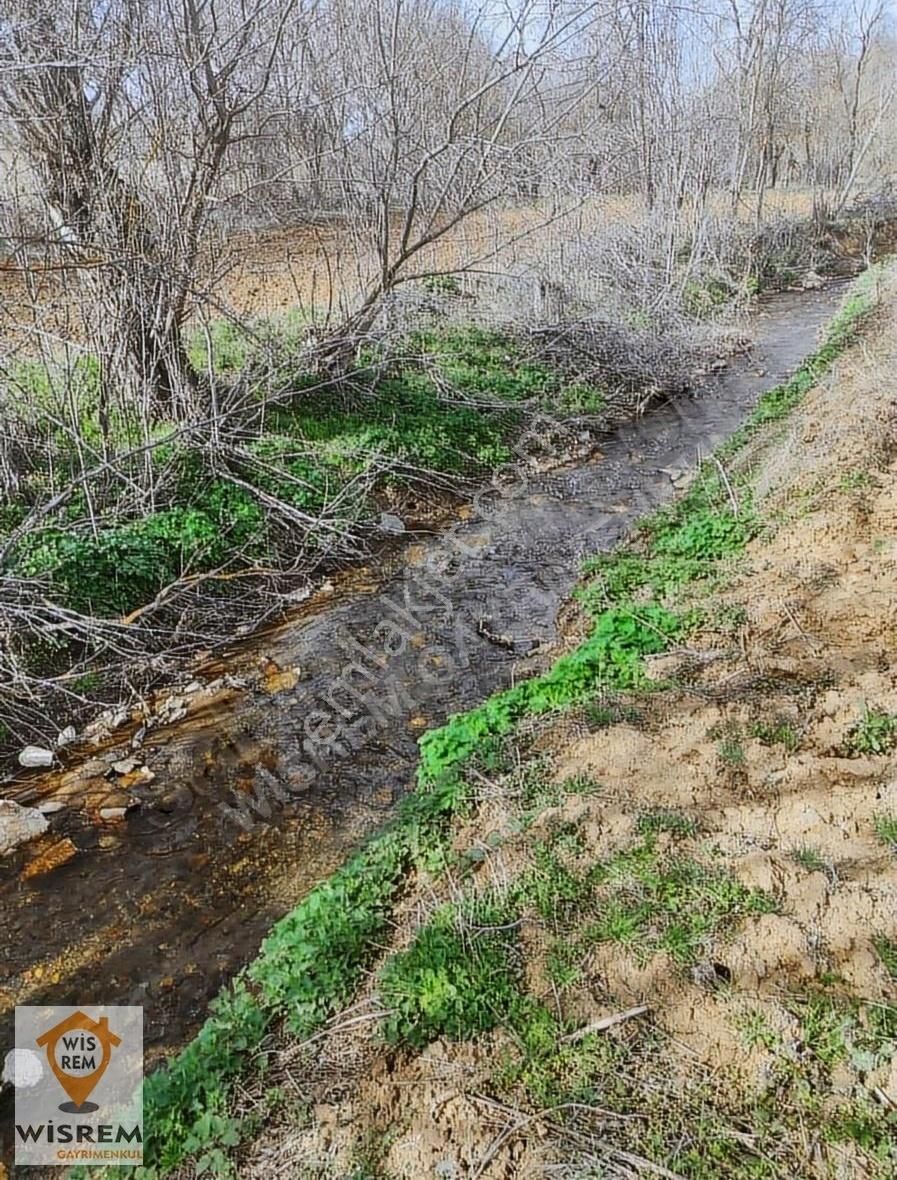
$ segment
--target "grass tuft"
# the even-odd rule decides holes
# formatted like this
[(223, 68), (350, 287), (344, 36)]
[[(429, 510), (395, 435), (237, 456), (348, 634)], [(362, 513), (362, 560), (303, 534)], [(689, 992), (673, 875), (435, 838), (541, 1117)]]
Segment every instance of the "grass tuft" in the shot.
[(854, 755), (878, 756), (891, 752), (897, 745), (897, 716), (880, 709), (866, 705), (861, 718), (849, 731), (845, 744), (849, 754)]
[(876, 835), (881, 842), (889, 846), (892, 850), (897, 851), (897, 816), (893, 815), (883, 815), (876, 816), (873, 822), (874, 830)]

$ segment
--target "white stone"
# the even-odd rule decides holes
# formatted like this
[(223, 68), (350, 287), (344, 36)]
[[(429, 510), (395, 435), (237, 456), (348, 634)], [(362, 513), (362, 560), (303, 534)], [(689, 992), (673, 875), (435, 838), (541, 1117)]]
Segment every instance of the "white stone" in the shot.
[(24, 807), (11, 800), (0, 800), (0, 856), (4, 856), (20, 845), (46, 832), (49, 825), (47, 820), (37, 809)]
[(63, 748), (75, 742), (77, 738), (77, 731), (74, 726), (69, 725), (60, 732), (56, 740), (56, 748)]
[(62, 801), (56, 800), (48, 800), (37, 804), (37, 810), (43, 815), (47, 815), (56, 813), (63, 810), (65, 805)]
[(129, 809), (128, 807), (109, 807), (107, 808), (101, 808), (98, 813), (100, 818), (105, 821), (116, 821), (124, 819)]
[(396, 515), (383, 512), (380, 517), (379, 524), (380, 531), (390, 535), (401, 535), (405, 533), (406, 527), (403, 521)]
[(24, 767), (31, 768), (39, 768), (52, 766), (53, 760), (53, 752), (43, 747), (29, 745), (20, 751), (18, 758), (19, 764)]

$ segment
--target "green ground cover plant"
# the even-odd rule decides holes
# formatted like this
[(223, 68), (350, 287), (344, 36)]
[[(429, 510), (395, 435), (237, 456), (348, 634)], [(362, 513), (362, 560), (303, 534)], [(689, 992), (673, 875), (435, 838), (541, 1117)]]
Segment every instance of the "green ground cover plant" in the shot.
[[(305, 546), (316, 547), (315, 515), (354, 526), (375, 515), (378, 490), (409, 485), (431, 473), (461, 480), (478, 479), (510, 459), (512, 442), (524, 419), (522, 406), (561, 398), (567, 383), (554, 371), (528, 357), (522, 345), (509, 334), (467, 326), (415, 332), (397, 357), (367, 355), (339, 389), (317, 388), (314, 378), (300, 372), (280, 377), (303, 394), (267, 407), (262, 432), (243, 438), (219, 470), (202, 448), (179, 439), (173, 427), (160, 426), (158, 444), (150, 453), (160, 480), (151, 511), (135, 507), (131, 520), (119, 510), (117, 490), (93, 488), (90, 514), (83, 496), (71, 498), (41, 529), (28, 533), (14, 551), (10, 568), (26, 576), (50, 578), (49, 595), (79, 612), (112, 617), (134, 611), (183, 575), (288, 559), (281, 550), (285, 532), (272, 527), (272, 499), (311, 517)], [(218, 379), (247, 373), (274, 334), (281, 355), (298, 346), (299, 326), (287, 318), (281, 323), (243, 328), (222, 319), (194, 337), (191, 344), (197, 368), (211, 367)], [(70, 399), (79, 406), (79, 432), (85, 440), (126, 448), (143, 440), (131, 437), (131, 426), (103, 415), (97, 364), (84, 356), (68, 377)], [(72, 434), (59, 431), (52, 470), (31, 474), (34, 501), (79, 469)], [(46, 368), (27, 361), (15, 375), (27, 403), (49, 405), (53, 378)], [(0, 502), (0, 537), (21, 523), (30, 506), (27, 500)], [(572, 401), (601, 400), (591, 389), (576, 385)]]
[(409, 949), (389, 958), (380, 975), (378, 994), (391, 1011), (382, 1024), (386, 1042), (420, 1048), (440, 1037), (462, 1041), (490, 1030), (509, 1016), (519, 993), (519, 956), (516, 952), (516, 926), (503, 899), (479, 897), (441, 907), (416, 934)]
[(873, 756), (886, 754), (897, 746), (897, 716), (875, 707), (871, 707), (867, 704), (864, 708), (861, 718), (851, 729), (845, 742), (848, 753), (854, 756)]
[(874, 821), (874, 827), (875, 833), (879, 840), (893, 850), (897, 852), (897, 816), (883, 814), (876, 817)]

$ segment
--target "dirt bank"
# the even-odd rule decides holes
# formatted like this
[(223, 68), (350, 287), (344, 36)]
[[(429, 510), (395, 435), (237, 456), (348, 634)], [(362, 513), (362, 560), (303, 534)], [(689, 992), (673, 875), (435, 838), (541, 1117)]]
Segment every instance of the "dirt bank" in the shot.
[[(880, 318), (784, 423), (759, 433), (736, 461), (751, 477), (764, 528), (727, 573), (693, 594), (702, 621), (683, 647), (648, 661), (656, 690), (601, 700), (520, 733), (494, 773), (483, 770), (472, 816), (455, 832), (455, 865), (437, 879), (424, 875), (406, 898), (383, 963), (418, 943), (443, 907), (527, 881), (529, 905), (517, 928), (512, 974), (551, 1025), (506, 1013), (490, 1032), (467, 1038), (436, 1037), (422, 1046), (384, 1046), (383, 1008), (406, 1011), (405, 998), (375, 974), (355, 1005), (306, 1047), (284, 1038), (262, 1082), (241, 1095), (233, 1114), (255, 1112), (264, 1126), (234, 1158), (240, 1177), (522, 1178), (527, 1177), (793, 1177), (848, 1180), (894, 1176), (897, 1099), (897, 655), (896, 281), (891, 273)], [(480, 918), (464, 927), (470, 962), (487, 962), (488, 925)], [(497, 969), (482, 991), (500, 1007), (506, 978)], [(443, 1010), (436, 993), (441, 962), (431, 953), (430, 1013)], [(441, 981), (463, 993), (462, 981), (450, 972)], [(411, 980), (411, 959), (400, 960), (403, 980)]]

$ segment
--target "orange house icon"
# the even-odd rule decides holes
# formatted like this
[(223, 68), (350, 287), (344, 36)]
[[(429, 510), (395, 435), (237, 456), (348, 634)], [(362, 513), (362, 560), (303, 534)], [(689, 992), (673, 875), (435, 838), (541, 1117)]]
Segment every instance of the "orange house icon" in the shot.
[[(110, 1029), (107, 1016), (96, 1021), (78, 1010), (36, 1039), (36, 1044), (45, 1049), (49, 1064), (58, 1082), (71, 1099), (71, 1103), (63, 1104), (60, 1109), (73, 1113), (82, 1113), (99, 1108), (86, 1100), (102, 1077), (111, 1059), (113, 1049), (121, 1044), (121, 1038)], [(96, 1053), (98, 1046), (102, 1057), (88, 1073), (87, 1066), (96, 1061)], [(63, 1054), (59, 1054), (59, 1040), (68, 1036), (71, 1040), (63, 1042)]]

